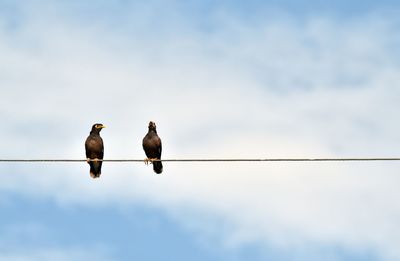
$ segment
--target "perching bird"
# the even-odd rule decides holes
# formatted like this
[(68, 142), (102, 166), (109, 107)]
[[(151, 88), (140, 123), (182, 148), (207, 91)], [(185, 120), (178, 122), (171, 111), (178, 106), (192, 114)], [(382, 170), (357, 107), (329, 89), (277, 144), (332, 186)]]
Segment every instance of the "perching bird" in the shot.
[(85, 144), (86, 155), (87, 161), (90, 166), (90, 175), (92, 178), (96, 178), (100, 177), (101, 173), (101, 171), (102, 161), (91, 161), (89, 160), (98, 159), (103, 159), (104, 153), (104, 147), (102, 138), (100, 136), (100, 131), (105, 127), (103, 124), (97, 123), (92, 126), (92, 128), (90, 134), (87, 138)]
[(149, 123), (148, 130), (149, 128), (147, 135), (143, 138), (143, 142), (142, 145), (144, 150), (147, 157), (145, 161), (147, 165), (148, 161), (152, 162), (154, 172), (158, 174), (161, 174), (163, 170), (163, 166), (161, 161), (153, 161), (156, 160), (160, 160), (161, 158), (162, 147), (161, 140), (157, 134), (156, 125), (154, 122), (150, 121)]

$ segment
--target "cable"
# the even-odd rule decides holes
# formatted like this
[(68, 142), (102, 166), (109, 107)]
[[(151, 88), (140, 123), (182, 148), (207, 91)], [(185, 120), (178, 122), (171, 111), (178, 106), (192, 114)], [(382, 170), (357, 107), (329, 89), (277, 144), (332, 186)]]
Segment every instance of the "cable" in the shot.
[[(371, 157), (367, 158), (359, 157), (350, 157), (348, 158), (258, 158), (226, 158), (204, 159), (170, 159), (154, 160), (152, 161), (173, 162), (312, 162), (347, 161), (400, 161), (400, 157)], [(44, 162), (49, 162), (58, 163), (62, 162), (66, 163), (75, 162), (87, 162), (87, 159), (0, 159), (0, 163), (6, 163), (4, 162), (15, 163), (20, 163), (29, 162), (33, 163)], [(115, 162), (144, 162), (144, 159), (105, 159), (101, 160), (97, 159), (92, 159), (89, 161)]]

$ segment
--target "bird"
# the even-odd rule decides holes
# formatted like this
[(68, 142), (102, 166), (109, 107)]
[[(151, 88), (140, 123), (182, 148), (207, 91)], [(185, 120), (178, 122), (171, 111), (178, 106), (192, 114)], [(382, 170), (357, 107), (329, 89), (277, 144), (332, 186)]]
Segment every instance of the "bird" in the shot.
[(98, 123), (97, 123), (93, 125), (89, 135), (86, 140), (85, 145), (86, 154), (87, 162), (90, 166), (90, 176), (93, 178), (99, 178), (101, 174), (102, 161), (91, 161), (93, 160), (100, 159), (102, 160), (104, 155), (104, 147), (102, 138), (100, 136), (100, 132), (103, 128), (107, 127), (102, 124)]
[(157, 133), (156, 126), (155, 122), (151, 121), (150, 120), (148, 127), (148, 132), (143, 139), (142, 145), (144, 150), (147, 157), (145, 160), (145, 163), (148, 164), (149, 160), (153, 165), (153, 169), (155, 173), (160, 174), (161, 174), (163, 170), (163, 166), (161, 161), (153, 161), (156, 160), (160, 160), (161, 158), (162, 146), (161, 140), (158, 135)]

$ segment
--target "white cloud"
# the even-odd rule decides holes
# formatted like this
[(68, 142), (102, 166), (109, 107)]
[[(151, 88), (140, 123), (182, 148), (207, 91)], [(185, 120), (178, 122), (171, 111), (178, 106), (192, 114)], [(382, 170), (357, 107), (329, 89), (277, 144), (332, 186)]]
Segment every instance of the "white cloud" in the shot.
[[(251, 28), (240, 22), (225, 21), (214, 33), (171, 31), (160, 39), (146, 38), (146, 34), (128, 36), (98, 28), (79, 28), (64, 20), (49, 25), (34, 17), (12, 36), (3, 29), (0, 45), (0, 68), (7, 68), (2, 81), (0, 112), (5, 127), (0, 131), (3, 141), (1, 157), (60, 157), (83, 158), (83, 142), (92, 123), (100, 121), (110, 126), (102, 132), (106, 147), (106, 157), (142, 157), (141, 140), (145, 133), (148, 119), (156, 120), (164, 147), (164, 157), (292, 157), (343, 156), (396, 156), (400, 126), (392, 114), (398, 110), (399, 84), (397, 57), (388, 47), (396, 40), (392, 36), (391, 21), (373, 17), (347, 23), (324, 19), (310, 19), (304, 24), (296, 26), (294, 22), (266, 21)], [(165, 174), (154, 176), (149, 166), (105, 164), (102, 179), (90, 180), (86, 165), (15, 166), (1, 167), (1, 172), (8, 171), (14, 175), (4, 176), (0, 189), (55, 199), (62, 204), (151, 204), (163, 209), (193, 231), (213, 234), (202, 221), (202, 216), (219, 218), (227, 226), (215, 231), (227, 247), (255, 241), (286, 249), (300, 248), (313, 244), (326, 246), (333, 245), (356, 251), (374, 251), (380, 258), (388, 260), (399, 258), (399, 207), (394, 203), (400, 195), (395, 186), (399, 181), (397, 163), (301, 163), (213, 164), (165, 163)], [(21, 44), (20, 39), (34, 42)]]

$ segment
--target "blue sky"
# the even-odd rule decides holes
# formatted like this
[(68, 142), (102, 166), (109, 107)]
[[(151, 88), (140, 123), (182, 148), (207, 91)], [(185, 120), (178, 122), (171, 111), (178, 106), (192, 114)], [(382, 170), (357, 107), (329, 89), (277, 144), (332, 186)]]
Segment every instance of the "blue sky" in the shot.
[[(155, 120), (163, 142), (163, 158), (297, 157), (398, 156), (400, 126), (395, 115), (400, 108), (399, 18), (400, 5), (395, 1), (140, 1), (0, 1), (0, 118), (0, 158), (84, 158), (84, 142), (93, 123), (100, 122), (109, 127), (102, 131), (106, 158), (144, 158), (141, 143), (149, 120)], [(156, 175), (144, 164), (104, 164), (101, 179), (90, 179), (88, 164), (0, 164), (0, 260), (356, 260), (400, 260), (400, 218), (398, 162), (371, 162), (367, 163), (249, 163), (221, 164), (164, 163), (163, 175)]]

